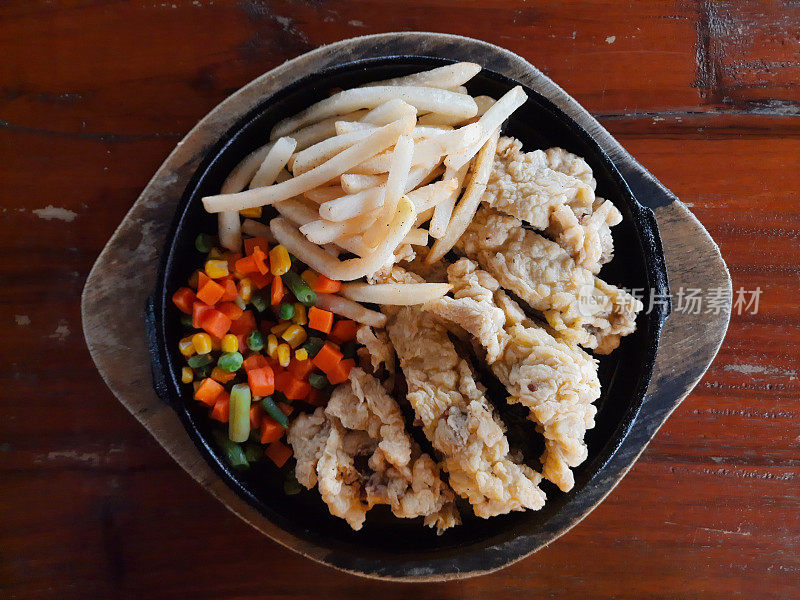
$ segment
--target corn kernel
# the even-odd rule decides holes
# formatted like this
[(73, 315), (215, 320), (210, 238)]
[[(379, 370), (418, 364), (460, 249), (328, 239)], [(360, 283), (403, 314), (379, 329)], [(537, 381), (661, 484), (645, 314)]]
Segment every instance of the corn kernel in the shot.
[(273, 334), (269, 334), (267, 340), (267, 353), (269, 357), (274, 359), (277, 355), (278, 341), (277, 336)]
[(222, 339), (221, 346), (221, 350), (226, 353), (232, 353), (238, 351), (238, 338), (233, 334), (226, 334)]
[(281, 367), (288, 367), (290, 362), (291, 354), (291, 350), (289, 345), (284, 343), (285, 344), (280, 344), (277, 348), (277, 358), (279, 363)]
[(194, 379), (194, 375), (193, 370), (189, 367), (183, 367), (181, 371), (181, 380), (183, 384), (191, 383)]
[(291, 321), (298, 325), (307, 325), (307, 319), (306, 306), (298, 302), (293, 304), (294, 310), (294, 314)]
[(270, 250), (269, 257), (270, 269), (273, 276), (280, 276), (288, 272), (291, 266), (291, 260), (287, 249), (281, 243)]
[(208, 276), (213, 279), (224, 277), (229, 274), (228, 265), (226, 260), (218, 259), (220, 260), (208, 260), (205, 264), (205, 271)]
[(316, 280), (318, 276), (314, 271), (307, 269), (301, 274), (301, 278), (313, 289)]
[(195, 354), (195, 350), (194, 346), (192, 342), (192, 337), (188, 336), (180, 340), (179, 345), (179, 349), (182, 355), (188, 358)]
[(280, 336), (294, 349), (301, 345), (307, 339), (307, 334), (304, 328), (295, 324), (291, 324)]
[(215, 247), (216, 248), (212, 248), (207, 257), (209, 260), (222, 258), (222, 251), (219, 249)]
[(277, 335), (281, 335), (293, 324), (289, 321), (284, 321), (270, 328), (271, 333)]
[(226, 371), (222, 369), (217, 366), (212, 370), (211, 374), (211, 378), (220, 383), (224, 384), (230, 381), (235, 378), (236, 374)]
[(251, 299), (253, 290), (253, 286), (252, 282), (250, 278), (245, 277), (239, 281), (239, 296), (245, 304), (249, 303)]
[(308, 353), (306, 349), (304, 348), (300, 348), (296, 350), (295, 351), (295, 356), (296, 360), (300, 361), (304, 361), (308, 359)]
[(212, 349), (212, 343), (211, 336), (206, 333), (198, 333), (193, 335), (191, 339), (195, 351), (199, 354), (208, 354)]
[(262, 214), (262, 207), (252, 207), (254, 208), (243, 209), (238, 212), (242, 217), (255, 219), (259, 219)]

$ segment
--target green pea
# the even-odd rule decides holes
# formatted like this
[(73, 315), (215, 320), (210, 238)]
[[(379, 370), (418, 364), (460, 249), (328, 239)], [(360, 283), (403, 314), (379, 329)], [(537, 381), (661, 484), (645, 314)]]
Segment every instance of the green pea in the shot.
[(193, 326), (193, 319), (191, 315), (183, 314), (182, 314), (180, 318), (180, 321), (183, 326), (187, 328), (192, 328)]
[(285, 302), (280, 305), (278, 311), (278, 315), (280, 319), (284, 320), (288, 320), (293, 318), (294, 314), (294, 306), (290, 303)]
[(264, 346), (264, 341), (263, 336), (258, 330), (254, 330), (256, 331), (251, 332), (246, 339), (247, 344), (250, 349), (254, 351), (260, 351)]
[(196, 237), (195, 242), (195, 247), (199, 252), (206, 253), (210, 252), (214, 248), (215, 244), (215, 238), (210, 235), (205, 233), (201, 233)]
[(323, 339), (316, 337), (309, 337), (306, 341), (301, 347), (306, 350), (310, 358), (314, 358), (323, 346), (324, 346), (325, 342)]
[(242, 366), (243, 360), (242, 354), (238, 352), (234, 352), (232, 353), (224, 353), (218, 358), (217, 366), (224, 371), (232, 373), (237, 371)]
[(187, 360), (188, 365), (193, 368), (203, 367), (209, 365), (214, 361), (210, 354), (203, 354), (201, 355), (195, 355), (191, 357)]
[(267, 308), (268, 304), (262, 295), (258, 294), (254, 294), (251, 299), (251, 303), (258, 312), (264, 312)]
[(194, 373), (196, 380), (204, 379), (210, 376), (213, 369), (212, 364), (208, 364), (194, 369)]

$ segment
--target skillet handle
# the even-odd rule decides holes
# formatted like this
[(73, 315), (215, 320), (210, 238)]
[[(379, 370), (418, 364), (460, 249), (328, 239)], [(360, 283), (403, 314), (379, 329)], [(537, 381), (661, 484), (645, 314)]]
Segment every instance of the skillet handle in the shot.
[(155, 294), (151, 294), (146, 301), (145, 312), (145, 330), (151, 358), (151, 371), (153, 382), (153, 387), (160, 400), (174, 409), (178, 409), (177, 408), (169, 387), (167, 375), (168, 363), (162, 353), (160, 347), (158, 333), (158, 320), (156, 316), (155, 298)]

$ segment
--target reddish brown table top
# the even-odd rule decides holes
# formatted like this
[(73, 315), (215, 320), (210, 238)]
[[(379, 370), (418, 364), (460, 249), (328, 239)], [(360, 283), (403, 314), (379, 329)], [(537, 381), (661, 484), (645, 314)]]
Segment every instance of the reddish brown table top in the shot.
[[(498, 598), (783, 598), (800, 596), (800, 230), (800, 5), (790, 0), (739, 3), (689, 2), (566, 2), (533, 4), (494, 0), (461, 8), (446, 2), (188, 2), (139, 1), (125, 4), (97, 1), (5, 2), (0, 10), (0, 328), (0, 597), (21, 598), (318, 598), (343, 597)], [(324, 43), (366, 33), (416, 29), (465, 34), (502, 45), (529, 59), (582, 103), (651, 171), (689, 205), (721, 247), (736, 289), (762, 289), (758, 314), (734, 314), (725, 344), (707, 375), (665, 425), (627, 477), (587, 519), (547, 549), (499, 573), (469, 581), (427, 585), (386, 584), (358, 579), (317, 565), (278, 547), (230, 514), (176, 466), (104, 386), (82, 342), (79, 295), (93, 260), (159, 164), (194, 123), (230, 92), (283, 61)]]

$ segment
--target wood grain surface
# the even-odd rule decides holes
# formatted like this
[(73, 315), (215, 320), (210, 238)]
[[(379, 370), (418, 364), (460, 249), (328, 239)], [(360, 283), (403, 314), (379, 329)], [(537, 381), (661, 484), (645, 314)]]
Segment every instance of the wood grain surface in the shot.
[[(654, 2), (633, 6), (620, 2), (524, 4), (491, 1), (472, 7), (414, 1), (401, 7), (374, 3), (195, 2), (3, 4), (0, 8), (0, 194), (0, 276), (2, 291), (0, 406), (0, 593), (11, 598), (203, 598), (406, 597), (465, 598), (529, 596), (614, 598), (783, 598), (800, 596), (800, 382), (800, 310), (795, 297), (800, 279), (798, 184), (800, 7), (794, 2), (729, 3)], [(550, 547), (496, 575), (455, 583), (396, 585), (365, 581), (321, 567), (278, 547), (237, 519), (185, 475), (110, 394), (96, 372), (80, 336), (79, 294), (95, 257), (164, 157), (201, 116), (235, 89), (266, 70), (317, 45), (357, 34), (421, 28), (470, 35), (504, 46), (529, 59), (579, 100), (650, 170), (688, 204), (719, 243), (737, 287), (763, 289), (758, 314), (735, 314), (721, 355), (695, 391), (672, 416), (628, 476), (593, 514)]]

